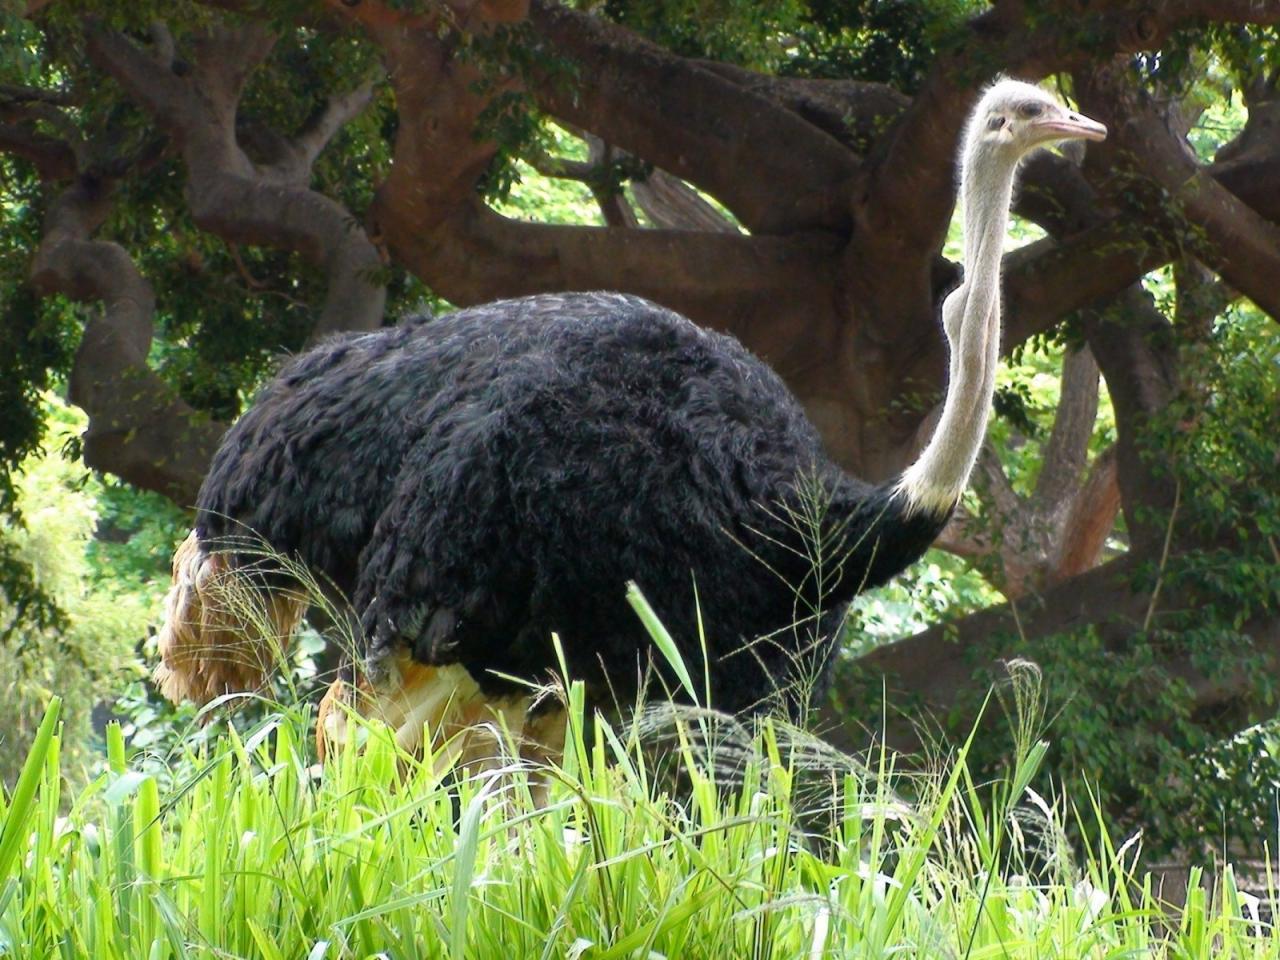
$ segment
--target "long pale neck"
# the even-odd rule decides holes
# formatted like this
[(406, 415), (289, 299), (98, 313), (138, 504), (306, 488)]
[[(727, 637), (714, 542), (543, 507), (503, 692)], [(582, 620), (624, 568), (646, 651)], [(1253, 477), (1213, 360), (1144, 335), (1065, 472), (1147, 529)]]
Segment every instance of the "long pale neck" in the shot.
[(950, 345), (949, 381), (945, 404), (928, 445), (899, 480), (895, 491), (906, 499), (906, 512), (949, 513), (964, 491), (982, 443), (990, 412), (1000, 341), (1000, 267), (1017, 159), (971, 151), (966, 158), (961, 189), (964, 212), (965, 281), (945, 300), (942, 310), (945, 331)]

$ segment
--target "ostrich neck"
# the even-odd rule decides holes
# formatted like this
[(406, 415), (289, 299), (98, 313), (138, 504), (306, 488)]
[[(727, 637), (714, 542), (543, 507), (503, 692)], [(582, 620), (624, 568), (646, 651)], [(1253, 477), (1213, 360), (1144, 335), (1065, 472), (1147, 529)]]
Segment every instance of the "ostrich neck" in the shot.
[(972, 147), (965, 159), (961, 192), (964, 209), (965, 281), (945, 299), (942, 310), (944, 329), (950, 346), (949, 379), (945, 404), (928, 445), (895, 484), (895, 492), (906, 499), (906, 512), (926, 511), (939, 515), (948, 514), (964, 491), (982, 443), (990, 412), (1000, 341), (1000, 268), (1017, 163), (1016, 158), (987, 154)]

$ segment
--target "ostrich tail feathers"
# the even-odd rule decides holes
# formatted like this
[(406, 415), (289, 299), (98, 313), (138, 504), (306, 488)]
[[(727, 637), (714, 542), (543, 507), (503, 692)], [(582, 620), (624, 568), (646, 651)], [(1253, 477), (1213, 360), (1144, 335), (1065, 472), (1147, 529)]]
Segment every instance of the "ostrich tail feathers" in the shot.
[(164, 621), (157, 636), (161, 661), (153, 676), (163, 696), (176, 703), (188, 699), (202, 705), (226, 693), (261, 689), (281, 659), (306, 606), (300, 595), (286, 590), (267, 589), (236, 570), (226, 553), (209, 552), (193, 530), (175, 552), (171, 587), (164, 601)]

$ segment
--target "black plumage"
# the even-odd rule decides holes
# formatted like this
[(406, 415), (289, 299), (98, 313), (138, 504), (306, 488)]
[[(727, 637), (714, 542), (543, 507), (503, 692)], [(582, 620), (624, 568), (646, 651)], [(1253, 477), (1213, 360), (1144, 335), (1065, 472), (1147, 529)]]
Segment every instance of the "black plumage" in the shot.
[(556, 665), (550, 633), (559, 634), (571, 668), (597, 701), (631, 697), (650, 658), (651, 641), (623, 595), (627, 581), (636, 580), (678, 643), (691, 672), (701, 673), (700, 611), (715, 705), (732, 712), (755, 708), (781, 694), (787, 703), (826, 672), (840, 611), (859, 590), (882, 583), (924, 552), (947, 518), (925, 511), (908, 512), (892, 484), (873, 487), (843, 473), (824, 455), (817, 433), (777, 375), (730, 337), (703, 330), (679, 315), (634, 296), (598, 293), (536, 296), (465, 309), (441, 318), (328, 341), (289, 363), (227, 435), (201, 491), (196, 535), (205, 544), (250, 528), (281, 552), (294, 555), (349, 596), (362, 623), (364, 668), (407, 646), (421, 664), (462, 664), (488, 694), (513, 689), (498, 673), (541, 680)]

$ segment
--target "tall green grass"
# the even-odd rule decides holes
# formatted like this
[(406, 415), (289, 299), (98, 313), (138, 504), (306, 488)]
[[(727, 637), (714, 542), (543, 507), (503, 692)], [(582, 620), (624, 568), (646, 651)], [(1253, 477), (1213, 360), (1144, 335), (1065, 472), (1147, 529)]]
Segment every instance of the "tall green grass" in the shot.
[[(118, 728), (107, 736), (109, 770), (74, 797), (61, 797), (56, 728), (59, 704), (53, 700), (15, 791), (0, 806), (0, 956), (24, 958), (496, 958), (961, 958), (1278, 957), (1280, 935), (1254, 920), (1229, 879), (1214, 893), (1195, 886), (1181, 916), (1163, 913), (1148, 882), (1131, 871), (1135, 851), (1106, 845), (1076, 866), (1061, 839), (1066, 812), (1025, 787), (1042, 752), (1035, 742), (1021, 746), (1008, 782), (978, 785), (969, 775), (962, 750), (938, 777), (912, 782), (917, 802), (901, 802), (889, 756), (876, 757), (871, 771), (849, 763), (831, 778), (831, 807), (813, 803), (813, 763), (798, 737), (766, 723), (739, 746), (730, 786), (701, 761), (699, 729), (676, 729), (684, 761), (677, 798), (666, 793), (635, 730), (598, 722), (584, 735), (580, 690), (570, 694), (568, 749), (540, 809), (531, 802), (526, 772), (514, 762), (497, 771), (440, 781), (425, 762), (399, 754), (385, 731), (371, 730), (363, 752), (348, 751), (321, 772), (310, 766), (308, 710), (284, 708), (244, 734), (230, 730), (183, 758), (169, 787), (131, 765)], [(805, 836), (833, 823), (827, 837)]]

